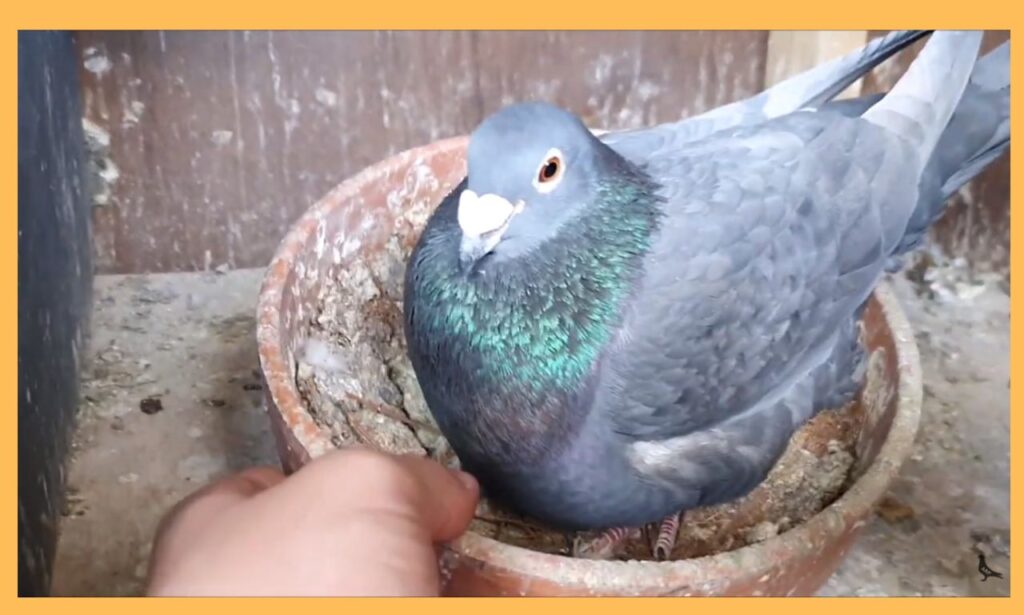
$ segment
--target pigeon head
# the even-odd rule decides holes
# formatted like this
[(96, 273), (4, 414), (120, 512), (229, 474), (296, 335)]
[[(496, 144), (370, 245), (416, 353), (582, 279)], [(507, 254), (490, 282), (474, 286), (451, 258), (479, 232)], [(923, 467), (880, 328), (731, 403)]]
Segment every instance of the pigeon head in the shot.
[(592, 134), (574, 114), (551, 105), (542, 103), (524, 103), (507, 107), (486, 119), (471, 135), (468, 151), (468, 183), (459, 200), (458, 221), (462, 231), (460, 262), (467, 269), (488, 254), (499, 259), (515, 258), (526, 254), (552, 236), (565, 224), (569, 224), (594, 200), (602, 182), (621, 162), (617, 155)]

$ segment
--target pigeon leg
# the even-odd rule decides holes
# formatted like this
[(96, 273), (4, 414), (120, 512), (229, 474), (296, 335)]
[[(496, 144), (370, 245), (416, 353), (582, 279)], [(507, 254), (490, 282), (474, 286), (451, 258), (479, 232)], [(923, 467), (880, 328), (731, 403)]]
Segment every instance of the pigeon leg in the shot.
[[(611, 559), (619, 555), (622, 549), (629, 540), (640, 538), (643, 534), (642, 528), (617, 527), (606, 530), (594, 539), (588, 540), (577, 538), (573, 541), (572, 552), (574, 557), (589, 559)], [(660, 522), (658, 534), (651, 548), (655, 560), (662, 561), (670, 559), (676, 543), (679, 528), (683, 513), (679, 512), (667, 517)]]
[(676, 543), (682, 513), (676, 513), (666, 518), (661, 522), (658, 536), (652, 549), (655, 560), (662, 561), (669, 559), (672, 553)]
[(574, 557), (589, 559), (611, 559), (618, 555), (625, 543), (632, 539), (640, 537), (641, 533), (641, 528), (631, 528), (621, 527), (608, 529), (601, 533), (598, 537), (588, 541), (577, 538), (574, 542), (573, 549)]

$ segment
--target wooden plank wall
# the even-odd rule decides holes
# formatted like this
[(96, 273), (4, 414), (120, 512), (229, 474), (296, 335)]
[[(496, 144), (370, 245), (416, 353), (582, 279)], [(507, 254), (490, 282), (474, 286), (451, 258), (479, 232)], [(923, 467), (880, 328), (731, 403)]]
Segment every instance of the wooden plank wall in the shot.
[(759, 91), (764, 82), (768, 32), (80, 32), (77, 36), (82, 63), (83, 99), (101, 183), (95, 211), (96, 262), (99, 273), (155, 272), (263, 266), (294, 219), (335, 184), (373, 162), (403, 149), (469, 131), (486, 115), (508, 102), (531, 98), (544, 99), (573, 109), (592, 125), (615, 129), (677, 119)]
[[(612, 32), (80, 32), (78, 37), (86, 118), (94, 124), (91, 141), (101, 176), (94, 221), (98, 273), (154, 272), (264, 266), (291, 222), (331, 187), (362, 168), (397, 151), (471, 130), (484, 116), (508, 102), (532, 98), (552, 101), (578, 112), (589, 124), (615, 129), (671, 120), (726, 103), (860, 44), (866, 36), (861, 32)], [(1003, 160), (964, 190), (937, 228), (934, 236), (949, 253), (968, 257), (981, 269), (1009, 269), (1009, 163)], [(920, 44), (862, 82), (864, 93), (889, 88), (909, 63)], [(985, 50), (1008, 38), (1007, 32), (989, 32)]]

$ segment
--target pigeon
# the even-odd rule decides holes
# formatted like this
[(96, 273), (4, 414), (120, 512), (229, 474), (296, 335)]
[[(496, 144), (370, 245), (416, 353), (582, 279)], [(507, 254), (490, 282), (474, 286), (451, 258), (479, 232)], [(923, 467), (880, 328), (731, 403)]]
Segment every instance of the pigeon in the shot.
[(595, 135), (571, 112), (543, 102), (515, 103), (486, 118), (470, 136), (466, 177), (433, 212), (407, 263), (403, 311), (408, 354), (428, 406), (466, 471), (476, 475), (488, 497), (516, 512), (565, 531), (605, 530), (610, 540), (638, 527), (661, 521), (656, 556), (668, 557), (681, 512), (741, 498), (763, 482), (795, 431), (821, 410), (840, 407), (858, 392), (865, 359), (857, 324), (874, 287), (902, 254), (915, 247), (953, 193), (1004, 153), (1009, 147), (1009, 44), (979, 59), (980, 31), (935, 31), (903, 77), (884, 95), (833, 101), (839, 92), (917, 33), (898, 33), (875, 41), (874, 57), (866, 49), (782, 83), (760, 95), (687, 120), (655, 127)]

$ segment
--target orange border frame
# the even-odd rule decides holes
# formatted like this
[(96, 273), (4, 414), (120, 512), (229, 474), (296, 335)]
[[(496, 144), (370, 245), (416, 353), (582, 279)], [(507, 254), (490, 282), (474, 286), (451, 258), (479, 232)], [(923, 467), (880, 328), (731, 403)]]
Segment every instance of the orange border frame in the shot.
[[(611, 29), (846, 29), (965, 28), (1014, 30), (1020, 8), (1010, 8), (1011, 3), (980, 0), (953, 5), (934, 2), (861, 0), (857, 2), (764, 2), (756, 0), (733, 0), (728, 3), (660, 3), (639, 1), (627, 3), (518, 0), (502, 3), (456, 0), (443, 7), (435, 3), (399, 0), (383, 11), (373, 3), (309, 2), (298, 0), (283, 5), (177, 0), (171, 4), (117, 1), (97, 2), (55, 0), (44, 3), (17, 4), (3, 12), (12, 26), (2, 50), (5, 89), (10, 88), (3, 97), (4, 180), (9, 201), (0, 214), (9, 239), (0, 258), (4, 301), (0, 315), (6, 346), (0, 376), (5, 399), (16, 400), (17, 280), (17, 195), (16, 154), (17, 29)], [(777, 603), (768, 598), (690, 599), (684, 606), (672, 599), (560, 599), (534, 599), (529, 608), (544, 612), (576, 607), (619, 614), (626, 606), (621, 600), (642, 600), (645, 613), (676, 613), (681, 608), (705, 611), (750, 609), (796, 613), (862, 613), (866, 607), (896, 613), (912, 605), (897, 598), (791, 598)], [(277, 613), (289, 607), (336, 615), (338, 610), (452, 612), (486, 611), (497, 615), (525, 605), (510, 599), (451, 599), (441, 602), (424, 599), (301, 599), (280, 599), (188, 599), (187, 608), (201, 611), (230, 608), (252, 613)], [(4, 602), (21, 610), (46, 611), (63, 607), (83, 613), (108, 613), (146, 608), (174, 614), (185, 605), (172, 599), (92, 599), (80, 598), (18, 599), (17, 594), (16, 502), (10, 501), (0, 514), (7, 531), (2, 536)], [(1022, 574), (1018, 574), (1011, 587), (1012, 598), (934, 598), (925, 608), (954, 612), (975, 608), (985, 612), (1010, 611), (1012, 602), (1021, 602)], [(1011, 504), (1013, 534), (1021, 528), (1021, 479), (1020, 462), (1021, 416), (1011, 415)], [(12, 407), (2, 417), (6, 453), (1, 476), (5, 492), (16, 498), (17, 413)], [(1024, 368), (1021, 346), (1022, 327), (1011, 318), (1011, 383), (1018, 382)], [(1017, 83), (1024, 67), (1024, 48), (1012, 49), (1012, 80)], [(1011, 281), (1011, 312), (1019, 313), (1021, 277)], [(1011, 386), (1011, 408), (1024, 408), (1024, 386)], [(1018, 123), (1023, 93), (1012, 93), (1012, 122)], [(1024, 218), (1011, 216), (1011, 243), (1016, 245)], [(1024, 157), (1012, 155), (1011, 177), (1020, 177)], [(1011, 267), (1019, 269), (1022, 253), (1011, 249)], [(1011, 208), (1015, 210), (1021, 194), (1011, 190)], [(1019, 539), (1011, 545), (1014, 554), (1022, 551)], [(747, 600), (768, 601), (755, 605)]]

